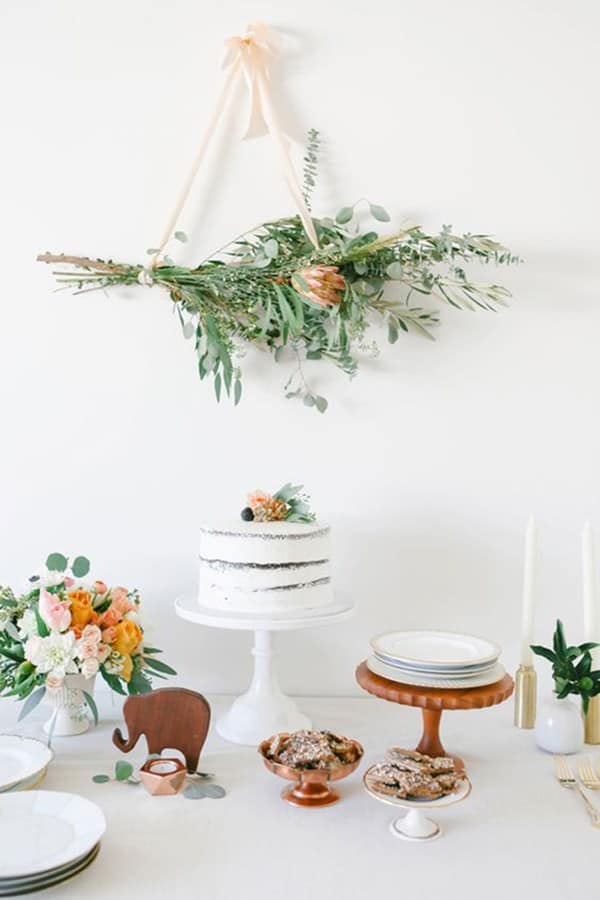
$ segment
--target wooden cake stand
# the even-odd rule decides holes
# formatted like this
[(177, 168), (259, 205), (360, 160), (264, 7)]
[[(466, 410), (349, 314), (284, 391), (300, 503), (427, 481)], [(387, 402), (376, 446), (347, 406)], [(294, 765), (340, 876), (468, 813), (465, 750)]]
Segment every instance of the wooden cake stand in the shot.
[[(514, 686), (512, 678), (507, 674), (498, 682), (483, 687), (444, 689), (428, 687), (420, 687), (399, 683), (380, 676), (370, 671), (365, 660), (356, 668), (356, 678), (359, 685), (367, 692), (377, 697), (399, 704), (421, 708), (423, 720), (423, 733), (416, 750), (431, 756), (453, 756), (446, 753), (440, 738), (439, 730), (442, 711), (455, 709), (464, 710), (479, 709), (499, 704), (511, 696)], [(456, 764), (463, 768), (463, 760), (453, 755)]]

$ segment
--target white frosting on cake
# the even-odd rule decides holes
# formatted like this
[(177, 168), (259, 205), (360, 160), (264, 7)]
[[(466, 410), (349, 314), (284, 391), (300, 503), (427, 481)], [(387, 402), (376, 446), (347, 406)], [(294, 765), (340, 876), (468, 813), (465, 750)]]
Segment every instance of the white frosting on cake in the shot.
[(201, 527), (199, 599), (200, 605), (223, 610), (245, 612), (280, 612), (312, 609), (333, 603), (330, 562), (330, 534), (328, 525), (316, 523), (298, 523), (276, 522), (264, 523), (241, 522), (229, 525)]

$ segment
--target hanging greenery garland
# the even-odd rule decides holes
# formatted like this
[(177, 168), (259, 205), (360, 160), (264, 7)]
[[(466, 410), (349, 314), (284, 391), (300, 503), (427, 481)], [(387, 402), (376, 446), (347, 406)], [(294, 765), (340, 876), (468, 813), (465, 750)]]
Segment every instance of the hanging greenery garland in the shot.
[[(246, 37), (228, 39), (230, 72), (185, 189), (160, 246), (147, 251), (151, 259), (145, 264), (116, 263), (110, 260), (44, 253), (38, 259), (61, 267), (54, 273), (61, 287), (73, 287), (77, 293), (129, 284), (164, 288), (173, 303), (186, 338), (194, 340), (200, 378), (212, 377), (217, 401), (224, 393), (238, 403), (242, 392), (240, 357), (248, 343), (269, 352), (276, 363), (291, 359), (294, 367), (285, 387), (286, 395), (324, 413), (328, 401), (309, 387), (304, 362), (327, 360), (352, 377), (356, 374), (360, 352), (377, 353), (376, 343), (368, 340), (369, 328), (376, 322), (384, 325), (389, 343), (395, 343), (401, 331), (416, 330), (429, 337), (438, 315), (418, 305), (418, 295), (431, 295), (459, 309), (497, 309), (511, 294), (504, 286), (472, 279), (465, 267), (470, 263), (512, 264), (519, 260), (505, 247), (483, 234), (455, 235), (446, 225), (439, 234), (431, 235), (415, 224), (387, 237), (362, 226), (364, 210), (378, 223), (391, 220), (384, 207), (364, 200), (340, 210), (334, 218), (314, 218), (309, 210), (317, 173), (319, 138), (317, 131), (309, 131), (302, 190), (295, 181), (287, 144), (278, 126), (268, 91), (267, 61), (275, 46), (272, 29), (259, 23), (250, 27)], [(244, 70), (251, 85), (252, 121), (262, 121), (274, 137), (299, 215), (267, 222), (247, 232), (193, 268), (179, 266), (164, 252), (170, 239), (186, 242), (186, 233), (173, 229), (237, 75)]]

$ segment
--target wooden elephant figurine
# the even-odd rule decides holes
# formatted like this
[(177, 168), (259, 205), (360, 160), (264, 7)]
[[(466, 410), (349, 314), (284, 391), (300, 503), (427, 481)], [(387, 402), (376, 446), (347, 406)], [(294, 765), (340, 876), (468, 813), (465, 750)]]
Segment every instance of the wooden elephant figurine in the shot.
[(159, 754), (166, 748), (177, 749), (183, 754), (189, 773), (196, 772), (202, 748), (208, 733), (210, 721), (210, 707), (203, 695), (189, 689), (172, 687), (157, 689), (147, 693), (131, 696), (124, 702), (123, 713), (130, 737), (126, 741), (118, 727), (113, 733), (113, 743), (124, 753), (132, 751), (142, 733), (146, 736), (149, 754)]

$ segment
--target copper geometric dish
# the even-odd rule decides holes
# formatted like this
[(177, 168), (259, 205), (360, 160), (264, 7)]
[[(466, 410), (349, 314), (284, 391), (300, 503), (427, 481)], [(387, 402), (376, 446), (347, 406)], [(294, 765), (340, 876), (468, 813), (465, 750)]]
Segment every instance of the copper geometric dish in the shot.
[[(277, 763), (267, 757), (267, 752), (273, 741), (275, 735), (259, 744), (258, 750), (267, 769), (280, 777), (292, 782), (290, 786), (283, 788), (281, 795), (282, 799), (292, 805), (310, 807), (318, 807), (330, 805), (340, 799), (339, 793), (331, 786), (331, 782), (339, 780), (346, 777), (357, 769), (364, 753), (363, 747), (355, 740), (350, 741), (357, 753), (357, 758), (354, 762), (332, 768), (306, 769), (296, 768)], [(285, 732), (276, 737), (283, 738), (290, 737)]]

